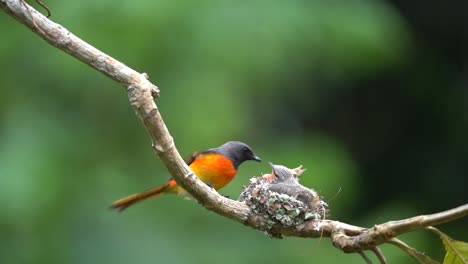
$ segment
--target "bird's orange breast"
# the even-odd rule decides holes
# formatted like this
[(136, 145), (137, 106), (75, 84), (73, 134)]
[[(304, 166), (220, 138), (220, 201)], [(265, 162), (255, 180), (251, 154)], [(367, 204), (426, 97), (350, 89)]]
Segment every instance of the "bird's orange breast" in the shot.
[(204, 182), (211, 186), (217, 190), (223, 187), (229, 183), (233, 179), (237, 172), (237, 171), (232, 162), (232, 161), (225, 157), (220, 154), (206, 153), (208, 154), (200, 154), (189, 166), (196, 175)]

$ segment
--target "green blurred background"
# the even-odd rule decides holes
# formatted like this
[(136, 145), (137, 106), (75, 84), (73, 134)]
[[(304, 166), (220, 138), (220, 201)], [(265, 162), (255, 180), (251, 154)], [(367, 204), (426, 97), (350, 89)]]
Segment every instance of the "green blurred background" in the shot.
[[(148, 73), (161, 90), (161, 97), (157, 102), (180, 152), (186, 156), (194, 150), (218, 146), (231, 139), (247, 142), (263, 160), (292, 167), (302, 164), (308, 169), (302, 183), (319, 191), (330, 204), (333, 219), (364, 226), (447, 209), (467, 202), (468, 146), (468, 26), (466, 1), (403, 1), (399, 0), (319, 1), (175, 1), (171, 0), (109, 1), (66, 1), (46, 0), (53, 19), (93, 45), (137, 70)], [(140, 204), (121, 214), (108, 210), (110, 203), (120, 197), (164, 182), (168, 174), (154, 153), (144, 128), (129, 105), (124, 88), (48, 44), (4, 13), (0, 13), (0, 85), (0, 249), (1, 263), (360, 263), (364, 263), (357, 254), (347, 255), (334, 248), (328, 239), (270, 239), (263, 234), (205, 210), (194, 202), (170, 195)], [(440, 260), (443, 255), (442, 245), (436, 236), (425, 230), (401, 236), (404, 241)], [(236, 179), (220, 193), (236, 198), (251, 176), (269, 172), (267, 163), (246, 162)], [(467, 220), (460, 220), (440, 227), (455, 239), (468, 241)], [(410, 257), (392, 247), (383, 245), (383, 249), (391, 263), (414, 263)]]

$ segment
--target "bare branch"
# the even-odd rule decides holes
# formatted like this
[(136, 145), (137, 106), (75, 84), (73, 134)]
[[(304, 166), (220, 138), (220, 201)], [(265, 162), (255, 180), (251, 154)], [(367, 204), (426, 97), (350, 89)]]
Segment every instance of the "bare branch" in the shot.
[(411, 247), (402, 241), (396, 238), (391, 238), (387, 243), (397, 246), (399, 248), (404, 251), (420, 263), (421, 263), (439, 264), (440, 263), (434, 260), (422, 253)]
[(53, 22), (20, 0), (0, 0), (0, 8), (28, 27), (42, 38), (52, 45), (64, 51), (121, 84), (126, 88), (129, 100), (137, 115), (141, 119), (150, 135), (154, 149), (178, 184), (186, 190), (202, 205), (207, 209), (256, 229), (269, 231), (287, 236), (306, 237), (314, 238), (321, 237), (331, 237), (334, 246), (347, 253), (358, 252), (365, 250), (373, 250), (381, 262), (385, 264), (385, 259), (376, 246), (389, 241), (395, 236), (431, 225), (436, 225), (468, 215), (468, 204), (437, 214), (419, 216), (403, 220), (388, 222), (368, 229), (330, 220), (315, 220), (307, 221), (298, 226), (286, 227), (276, 225), (270, 228), (262, 222), (262, 216), (251, 212), (249, 208), (243, 203), (225, 198), (199, 180), (181, 158), (154, 101), (154, 98), (159, 97), (159, 90), (155, 85), (148, 81), (148, 76), (135, 71), (119, 61), (100, 51), (76, 36), (60, 25)]
[(363, 258), (366, 263), (367, 264), (372, 264), (372, 262), (367, 256), (364, 252), (362, 252), (362, 251), (357, 253)]
[(350, 236), (345, 234), (343, 230), (334, 230), (331, 235), (334, 245), (339, 248), (348, 253), (371, 249), (377, 245), (388, 242), (391, 239), (401, 234), (424, 228), (431, 225), (441, 224), (450, 221), (463, 217), (468, 215), (468, 204), (466, 204), (443, 212), (428, 215), (423, 215), (396, 221), (390, 221), (384, 224), (376, 225), (372, 228), (368, 229), (357, 236)]
[(371, 249), (377, 257), (380, 263), (382, 264), (386, 264), (388, 263), (383, 253), (379, 247), (373, 247), (375, 248)]

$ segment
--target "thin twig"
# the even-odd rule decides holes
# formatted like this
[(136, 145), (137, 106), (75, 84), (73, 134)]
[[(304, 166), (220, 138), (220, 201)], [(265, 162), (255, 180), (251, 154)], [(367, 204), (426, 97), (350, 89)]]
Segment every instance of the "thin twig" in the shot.
[(372, 262), (363, 251), (358, 252), (358, 254), (363, 258), (366, 263), (367, 264), (372, 264)]
[(51, 15), (51, 13), (49, 9), (44, 3), (39, 0), (36, 0), (34, 1), (47, 11), (47, 16), (45, 17), (49, 18)]
[(41, 28), (37, 25), (35, 20), (30, 9), (25, 0), (20, 0), (20, 2), (26, 10), (29, 15), (31, 19), (31, 21), (34, 26), (34, 28), (44, 34), (46, 33), (44, 32), (43, 32)]
[(411, 247), (402, 241), (396, 238), (391, 238), (387, 243), (391, 244), (398, 247), (399, 248), (404, 251), (413, 258), (420, 263), (421, 263), (428, 264), (426, 263), (435, 264), (440, 264), (439, 262), (434, 260), (428, 256)]
[(387, 264), (387, 260), (386, 260), (385, 256), (379, 247), (375, 246), (377, 247), (372, 248), (371, 251), (376, 255), (378, 259), (381, 264)]

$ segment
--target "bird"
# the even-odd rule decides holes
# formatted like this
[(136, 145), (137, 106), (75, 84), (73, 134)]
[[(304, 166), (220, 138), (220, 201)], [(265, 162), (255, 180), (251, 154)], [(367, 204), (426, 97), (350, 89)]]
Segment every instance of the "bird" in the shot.
[[(218, 190), (230, 183), (237, 173), (239, 167), (243, 162), (251, 160), (260, 162), (261, 160), (247, 144), (237, 141), (229, 141), (219, 147), (213, 148), (198, 152), (194, 152), (186, 162), (197, 177), (211, 187)], [(154, 187), (144, 191), (126, 196), (112, 203), (111, 209), (116, 209), (122, 211), (138, 202), (146, 199), (159, 197), (165, 194), (171, 193), (190, 198), (188, 192), (178, 185), (171, 176), (166, 183), (162, 185)]]
[(308, 188), (304, 186), (299, 183), (299, 179), (305, 171), (305, 169), (302, 169), (302, 165), (294, 169), (290, 169), (282, 165), (276, 165), (270, 162), (270, 165), (272, 169), (272, 174), (267, 175), (266, 179), (270, 182), (267, 188), (269, 190), (276, 193), (285, 194), (304, 203), (311, 209), (317, 208), (323, 211), (324, 215), (328, 214), (327, 213), (328, 206), (314, 189)]

